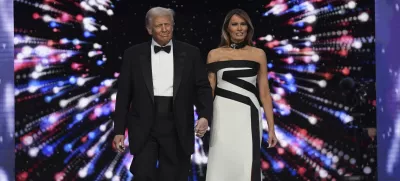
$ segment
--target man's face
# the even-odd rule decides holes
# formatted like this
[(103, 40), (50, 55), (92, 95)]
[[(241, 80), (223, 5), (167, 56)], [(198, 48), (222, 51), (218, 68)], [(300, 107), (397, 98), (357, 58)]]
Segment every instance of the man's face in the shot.
[(167, 44), (172, 38), (173, 34), (173, 24), (172, 20), (170, 16), (155, 16), (157, 17), (153, 17), (148, 28), (147, 27), (148, 32), (158, 44), (162, 45), (162, 46)]

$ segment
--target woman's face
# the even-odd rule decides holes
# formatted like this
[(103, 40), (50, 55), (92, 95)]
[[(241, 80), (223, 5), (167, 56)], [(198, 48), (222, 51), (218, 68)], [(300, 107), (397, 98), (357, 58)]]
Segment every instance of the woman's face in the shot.
[(244, 41), (247, 35), (248, 27), (248, 26), (245, 20), (241, 17), (235, 14), (235, 15), (232, 16), (229, 22), (227, 30), (231, 38), (231, 41), (238, 43)]

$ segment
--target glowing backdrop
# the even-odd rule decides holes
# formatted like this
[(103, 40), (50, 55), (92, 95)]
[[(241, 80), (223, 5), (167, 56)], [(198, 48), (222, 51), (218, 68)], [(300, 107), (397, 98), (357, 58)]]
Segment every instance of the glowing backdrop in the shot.
[[(328, 2), (319, 0), (309, 1), (257, 1), (253, 0), (241, 5), (233, 1), (228, 5), (219, 5), (207, 2), (200, 4), (185, 4), (174, 1), (161, 4), (177, 10), (176, 37), (200, 47), (204, 55), (217, 45), (224, 15), (230, 9), (238, 7), (248, 11), (256, 27), (254, 42), (257, 47), (263, 47), (268, 56), (269, 77), (275, 113), (277, 135), (280, 141), (276, 148), (268, 149), (262, 148), (262, 169), (265, 180), (314, 180), (323, 178), (333, 180), (359, 171), (364, 175), (375, 175), (375, 155), (364, 153), (358, 158), (353, 132), (349, 125), (354, 122), (358, 125), (359, 119), (353, 115), (354, 109), (339, 87), (340, 80), (350, 77), (367, 87), (366, 105), (361, 109), (371, 114), (375, 112), (375, 88), (369, 83), (374, 81), (375, 73), (374, 42), (374, 9), (372, 0), (354, 1), (332, 0)], [(127, 152), (123, 154), (115, 153), (111, 148), (113, 132), (112, 116), (115, 102), (115, 83), (123, 50), (131, 45), (148, 39), (144, 27), (144, 15), (150, 6), (161, 5), (135, 2), (102, 0), (64, 1), (45, 0), (39, 1), (15, 0), (15, 51), (15, 85), (16, 117), (16, 170), (17, 180), (129, 180), (133, 177), (128, 170), (132, 156)], [(206, 172), (208, 135), (203, 139), (196, 139), (196, 152), (192, 158), (193, 163), (191, 180), (203, 180)], [(268, 135), (265, 131), (264, 142)], [(376, 119), (370, 116), (372, 122)]]

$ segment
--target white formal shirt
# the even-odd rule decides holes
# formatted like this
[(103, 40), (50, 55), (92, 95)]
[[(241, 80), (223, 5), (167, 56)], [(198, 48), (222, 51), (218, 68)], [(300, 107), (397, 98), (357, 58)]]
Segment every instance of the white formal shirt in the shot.
[(171, 45), (171, 51), (168, 53), (162, 50), (157, 53), (154, 52), (154, 45), (159, 46), (161, 46), (156, 42), (155, 42), (153, 38), (151, 46), (151, 54), (152, 72), (154, 95), (155, 96), (165, 96), (172, 97), (173, 95), (173, 76), (174, 72), (173, 49), (173, 45), (171, 40), (167, 45)]

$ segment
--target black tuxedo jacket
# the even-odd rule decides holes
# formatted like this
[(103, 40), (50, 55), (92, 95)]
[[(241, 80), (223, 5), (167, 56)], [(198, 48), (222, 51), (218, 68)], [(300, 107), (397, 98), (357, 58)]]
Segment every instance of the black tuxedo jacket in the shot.
[[(151, 41), (128, 48), (124, 53), (123, 60), (120, 74), (118, 80), (118, 89), (116, 101), (114, 124), (114, 128), (115, 134), (123, 135), (126, 128), (128, 129), (129, 136), (129, 146), (131, 154), (137, 154), (143, 147), (148, 139), (152, 127), (155, 120), (154, 99), (152, 76), (151, 57)], [(173, 97), (174, 119), (178, 134), (179, 141), (188, 155), (194, 152), (194, 116), (193, 105), (196, 106), (198, 118), (205, 117), (211, 124), (213, 105), (212, 91), (205, 68), (205, 63), (201, 58), (199, 49), (191, 45), (175, 40), (173, 40), (174, 66)]]

